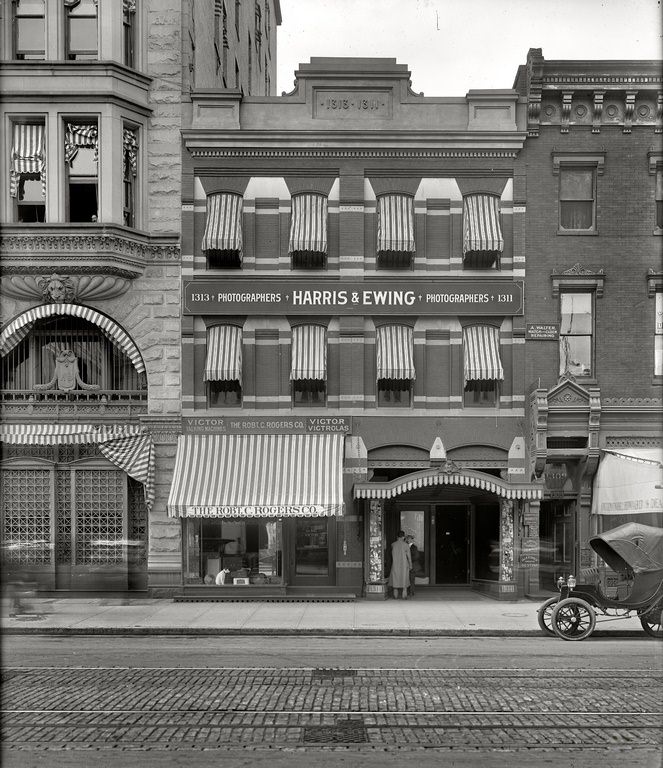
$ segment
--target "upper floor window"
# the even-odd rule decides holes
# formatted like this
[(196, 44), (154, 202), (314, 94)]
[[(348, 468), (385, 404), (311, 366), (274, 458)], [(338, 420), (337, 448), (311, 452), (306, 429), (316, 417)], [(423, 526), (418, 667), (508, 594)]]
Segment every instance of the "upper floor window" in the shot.
[(414, 206), (413, 198), (407, 195), (399, 194), (387, 194), (379, 197), (377, 203), (377, 263), (378, 267), (406, 268), (411, 266), (415, 251)]
[(46, 194), (46, 172), (45, 127), (43, 123), (29, 124), (17, 123), (13, 125), (12, 146), (10, 156), (10, 195), (14, 200), (14, 220), (18, 222), (45, 222)]
[(463, 252), (464, 266), (470, 268), (490, 268), (495, 264), (499, 267), (500, 257), (504, 247), (504, 242), (500, 223), (499, 198), (494, 195), (484, 194), (470, 194), (463, 197)]
[(13, 0), (13, 53), (15, 59), (24, 60), (45, 60), (45, 13), (44, 0)]
[(593, 293), (575, 292), (560, 292), (560, 332), (559, 375), (586, 376), (592, 376), (593, 372)]
[(325, 396), (327, 373), (327, 348), (326, 327), (317, 325), (304, 325), (292, 327), (292, 356), (290, 378), (292, 382), (294, 405), (325, 405)]
[(135, 68), (136, 64), (135, 50), (136, 44), (136, 0), (123, 0), (123, 56), (124, 64), (129, 67)]
[(136, 227), (137, 210), (136, 193), (137, 166), (138, 148), (138, 133), (137, 129), (124, 126), (123, 131), (123, 222), (126, 227)]
[(236, 407), (241, 406), (242, 388), (242, 329), (236, 326), (226, 325), (218, 325), (207, 328), (207, 353), (203, 381), (207, 383), (208, 404), (213, 407), (229, 406)]
[(655, 293), (655, 331), (654, 370), (654, 376), (663, 376), (663, 292), (659, 291)]
[(293, 196), (291, 202), (292, 208), (291, 215), (289, 245), (293, 268), (325, 268), (327, 252), (327, 224), (328, 212), (327, 197), (320, 194), (304, 193)]
[(560, 169), (559, 196), (559, 226), (562, 231), (571, 232), (596, 231), (596, 173), (594, 167), (566, 167), (562, 165)]
[(376, 357), (378, 406), (399, 407), (409, 407), (411, 403), (412, 386), (416, 376), (414, 361), (413, 336), (413, 330), (410, 326), (392, 325), (386, 325), (376, 328)]
[(98, 215), (98, 130), (96, 121), (90, 122), (73, 123), (67, 122), (65, 126), (65, 161), (67, 180), (67, 220), (71, 222), (96, 222)]
[(207, 267), (211, 269), (220, 268), (240, 268), (242, 261), (242, 225), (243, 199), (240, 195), (229, 193), (214, 193), (207, 196), (206, 224), (202, 242), (202, 249), (207, 258)]
[(64, 0), (66, 12), (66, 55), (69, 60), (93, 60), (98, 58), (97, 0)]
[(499, 383), (504, 377), (499, 348), (499, 329), (493, 326), (484, 325), (463, 327), (464, 390), (464, 406), (492, 406), (496, 404), (499, 394)]
[(656, 172), (656, 186), (655, 190), (656, 212), (656, 229), (663, 229), (663, 171), (660, 167)]

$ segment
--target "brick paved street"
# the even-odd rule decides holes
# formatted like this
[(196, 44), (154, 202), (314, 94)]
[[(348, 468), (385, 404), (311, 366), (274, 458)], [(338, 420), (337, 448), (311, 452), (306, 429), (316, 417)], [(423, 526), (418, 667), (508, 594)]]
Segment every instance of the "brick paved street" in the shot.
[[(133, 765), (139, 755), (157, 751), (167, 762), (160, 765), (185, 765), (176, 758), (209, 750), (226, 750), (231, 745), (239, 761), (223, 765), (257, 765), (258, 751), (268, 749), (273, 757), (313, 750), (340, 757), (339, 750), (363, 756), (359, 762), (342, 762), (338, 765), (370, 765), (364, 758), (369, 754), (402, 755), (404, 750), (420, 752), (419, 766), (443, 751), (455, 757), (448, 765), (472, 765), (470, 753), (498, 755), (497, 765), (546, 765), (555, 748), (555, 764), (560, 766), (558, 748), (574, 751), (578, 766), (599, 765), (659, 766), (663, 677), (644, 670), (597, 670), (587, 673), (566, 669), (551, 675), (550, 670), (460, 669), (222, 668), (39, 668), (13, 667), (4, 669), (2, 690), (4, 759), (9, 766), (56, 765), (86, 765), (82, 758), (101, 758), (103, 765)], [(526, 750), (531, 762), (498, 762), (508, 754), (524, 756)], [(48, 757), (69, 756), (69, 763), (41, 761)], [(242, 762), (241, 753), (254, 755), (250, 762)], [(621, 750), (628, 749), (626, 763)]]

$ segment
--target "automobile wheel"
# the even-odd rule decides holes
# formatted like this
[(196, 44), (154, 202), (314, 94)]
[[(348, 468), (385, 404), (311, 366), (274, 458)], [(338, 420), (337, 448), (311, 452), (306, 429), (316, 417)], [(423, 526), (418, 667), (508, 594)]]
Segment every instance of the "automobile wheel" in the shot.
[(663, 609), (660, 613), (653, 611), (639, 617), (640, 619), (641, 625), (645, 633), (655, 638), (662, 639), (663, 637)]
[(596, 622), (596, 615), (590, 604), (583, 600), (575, 598), (567, 598), (559, 602), (552, 611), (551, 618), (551, 625), (556, 635), (566, 640), (583, 640), (593, 632)]
[(555, 634), (551, 621), (552, 611), (559, 601), (559, 597), (551, 597), (541, 605), (537, 612), (537, 618), (539, 626), (544, 633), (548, 635), (554, 636)]

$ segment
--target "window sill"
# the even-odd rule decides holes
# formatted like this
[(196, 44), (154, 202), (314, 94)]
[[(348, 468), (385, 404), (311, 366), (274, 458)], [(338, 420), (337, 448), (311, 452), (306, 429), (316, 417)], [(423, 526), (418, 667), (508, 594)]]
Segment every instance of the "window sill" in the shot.
[(564, 236), (598, 236), (598, 230), (570, 230), (558, 229), (557, 235)]

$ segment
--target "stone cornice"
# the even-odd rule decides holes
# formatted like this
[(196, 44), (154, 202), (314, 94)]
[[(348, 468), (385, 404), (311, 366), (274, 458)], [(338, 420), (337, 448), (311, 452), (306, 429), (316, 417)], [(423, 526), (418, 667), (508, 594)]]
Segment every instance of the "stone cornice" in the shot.
[(0, 240), (0, 255), (3, 275), (20, 274), (38, 274), (57, 272), (64, 274), (102, 274), (131, 279), (142, 276), (148, 264), (158, 262), (178, 263), (180, 258), (179, 237), (175, 235), (154, 237), (112, 225), (87, 225), (73, 229), (72, 225), (5, 225)]
[(519, 149), (473, 149), (457, 150), (427, 149), (415, 150), (387, 149), (383, 150), (341, 149), (274, 149), (219, 148), (205, 149), (200, 148), (190, 149), (191, 156), (195, 158), (210, 158), (225, 157), (248, 158), (295, 158), (299, 157), (308, 158), (415, 158), (505, 158), (512, 159), (518, 157)]
[(583, 267), (580, 263), (576, 263), (574, 266), (560, 273), (553, 269), (551, 276), (553, 296), (558, 297), (561, 288), (571, 289), (576, 289), (581, 288), (590, 291), (595, 291), (595, 295), (600, 298), (603, 294), (605, 274), (603, 269), (590, 269)]

